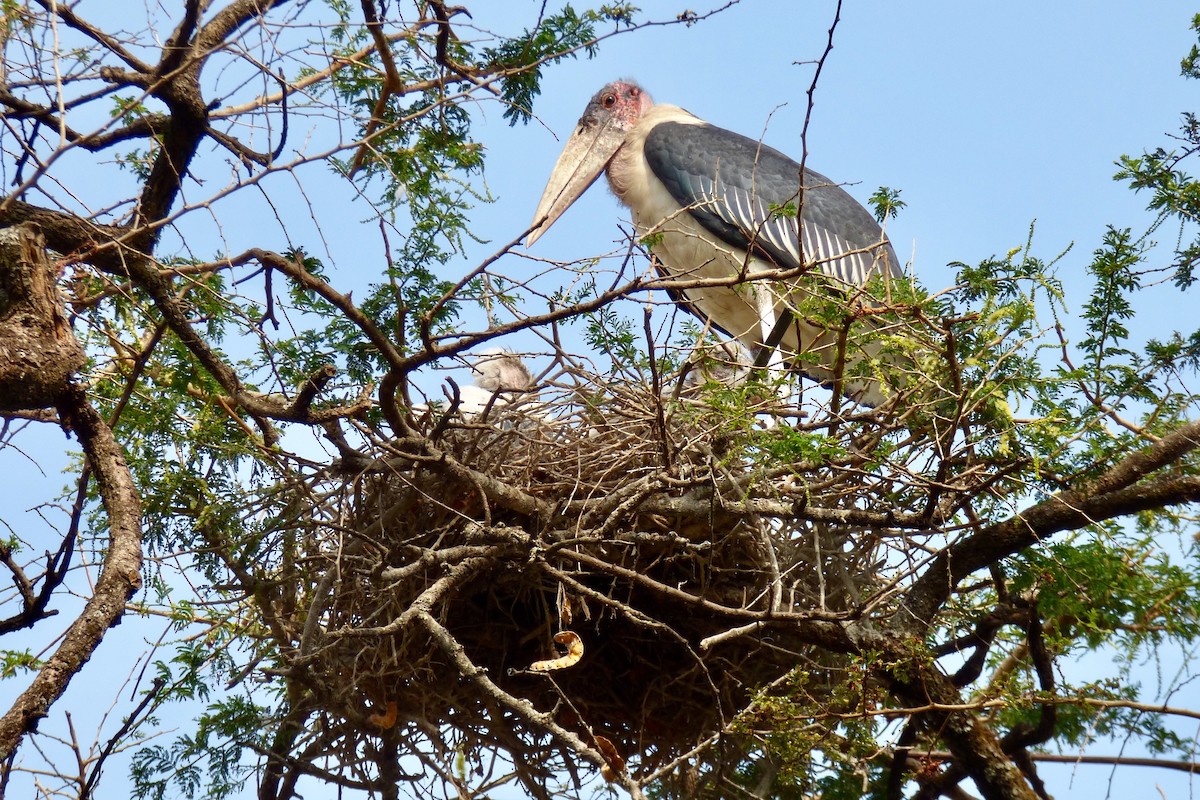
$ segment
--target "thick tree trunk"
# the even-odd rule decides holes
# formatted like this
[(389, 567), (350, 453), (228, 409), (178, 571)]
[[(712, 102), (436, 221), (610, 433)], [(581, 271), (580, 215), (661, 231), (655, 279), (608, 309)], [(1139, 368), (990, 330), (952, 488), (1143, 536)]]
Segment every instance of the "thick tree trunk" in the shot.
[(61, 397), (58, 409), (61, 418), (76, 434), (83, 448), (108, 518), (110, 536), (100, 575), (82, 613), (66, 631), (57, 650), (46, 661), (30, 685), (0, 719), (0, 762), (8, 758), (25, 734), (33, 730), (96, 650), (108, 629), (121, 622), (127, 600), (141, 587), (142, 539), (140, 500), (132, 475), (110, 427), (91, 404), (80, 387), (71, 386)]
[(66, 319), (56, 287), (54, 270), (46, 255), (44, 237), (36, 226), (29, 224), (0, 229), (0, 411), (30, 410), (54, 406), (67, 387), (71, 376), (84, 364), (84, 354)]
[(0, 719), (0, 760), (8, 758), (26, 732), (32, 731), (90, 658), (108, 629), (121, 620), (127, 599), (141, 586), (141, 534), (140, 501), (129, 467), (109, 425), (90, 403), (83, 389), (72, 384), (71, 377), (84, 364), (85, 356), (67, 321), (56, 286), (56, 275), (46, 255), (45, 240), (37, 225), (25, 224), (0, 229), (0, 412), (56, 407), (61, 423), (78, 437), (108, 516), (110, 538), (99, 578), (80, 616), (66, 631), (57, 650), (48, 658), (32, 682)]

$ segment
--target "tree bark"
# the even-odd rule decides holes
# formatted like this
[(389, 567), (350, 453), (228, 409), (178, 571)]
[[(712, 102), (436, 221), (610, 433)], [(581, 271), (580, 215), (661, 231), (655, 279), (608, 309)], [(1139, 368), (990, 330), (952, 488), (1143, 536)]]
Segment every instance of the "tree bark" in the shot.
[(58, 650), (48, 659), (32, 682), (0, 720), (0, 761), (7, 759), (27, 732), (32, 731), (94, 652), (108, 629), (120, 621), (127, 601), (141, 585), (140, 569), (142, 564), (140, 502), (132, 475), (110, 428), (90, 403), (82, 389), (72, 386), (63, 395), (59, 404), (59, 416), (71, 426), (83, 447), (107, 514), (110, 532), (110, 541), (93, 595), (86, 603), (82, 613), (68, 629)]
[(893, 689), (902, 700), (914, 706), (930, 704), (936, 707), (925, 712), (924, 725), (943, 740), (955, 759), (955, 763), (965, 771), (985, 800), (1039, 800), (1038, 795), (1009, 755), (1004, 752), (1000, 736), (975, 711), (944, 708), (963, 704), (962, 697), (951, 681), (935, 664), (918, 665), (913, 658), (903, 668), (894, 670)]
[(36, 225), (26, 224), (0, 230), (0, 412), (37, 409), (53, 406), (67, 388), (70, 378), (84, 363), (84, 354), (67, 321), (57, 289), (54, 269), (46, 255), (44, 237)]

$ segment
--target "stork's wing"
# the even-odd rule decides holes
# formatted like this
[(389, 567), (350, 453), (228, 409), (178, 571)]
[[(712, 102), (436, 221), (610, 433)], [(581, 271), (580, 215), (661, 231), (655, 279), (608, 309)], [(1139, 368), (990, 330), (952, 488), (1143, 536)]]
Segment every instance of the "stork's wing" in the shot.
[(815, 262), (824, 273), (850, 285), (863, 285), (872, 274), (900, 275), (899, 260), (874, 217), (843, 189), (816, 172), (805, 170), (805, 192), (798, 236), (797, 214), (800, 165), (787, 156), (753, 139), (711, 125), (664, 122), (655, 126), (645, 138), (644, 153), (651, 170), (673, 196), (704, 228), (734, 248), (747, 249), (783, 268), (796, 268)]

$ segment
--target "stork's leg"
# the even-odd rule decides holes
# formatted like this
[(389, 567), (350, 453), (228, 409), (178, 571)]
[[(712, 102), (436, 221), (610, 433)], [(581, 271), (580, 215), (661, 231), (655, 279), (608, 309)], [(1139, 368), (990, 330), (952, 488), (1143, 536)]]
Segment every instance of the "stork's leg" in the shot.
[[(778, 346), (771, 346), (771, 342), (778, 318), (775, 308), (775, 297), (770, 287), (764, 282), (753, 282), (747, 285), (752, 293), (759, 324), (758, 340), (760, 349), (754, 359), (754, 368), (766, 367), (766, 376), (780, 401), (786, 403), (790, 397), (791, 391), (786, 381), (783, 358)], [(768, 430), (778, 425), (778, 420), (771, 415), (762, 419), (762, 423)], [(791, 312), (785, 312), (789, 318)]]
[(783, 376), (783, 358), (777, 346), (772, 346), (773, 335), (778, 319), (775, 309), (775, 297), (770, 288), (763, 282), (753, 282), (748, 285), (752, 293), (759, 321), (761, 346), (767, 350), (767, 357), (764, 365), (763, 353), (759, 352), (755, 358), (755, 366), (765, 366), (769, 377), (774, 381)]
[(789, 329), (796, 320), (790, 308), (785, 307), (783, 313), (778, 313), (778, 318), (769, 334), (763, 340), (763, 344), (754, 359), (753, 367), (757, 369), (767, 368), (770, 357), (775, 353)]

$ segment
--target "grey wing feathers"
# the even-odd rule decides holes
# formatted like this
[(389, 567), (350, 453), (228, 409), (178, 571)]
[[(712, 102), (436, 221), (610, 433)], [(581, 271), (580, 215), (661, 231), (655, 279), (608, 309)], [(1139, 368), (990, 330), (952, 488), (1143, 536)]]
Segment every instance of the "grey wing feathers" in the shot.
[(814, 262), (823, 273), (851, 285), (863, 285), (872, 274), (901, 274), (896, 256), (875, 219), (847, 192), (818, 173), (806, 170), (801, 236), (797, 236), (798, 164), (783, 154), (752, 139), (710, 125), (664, 122), (654, 127), (646, 137), (644, 151), (649, 167), (671, 194), (707, 230), (732, 247), (750, 250), (783, 268), (797, 268)]

